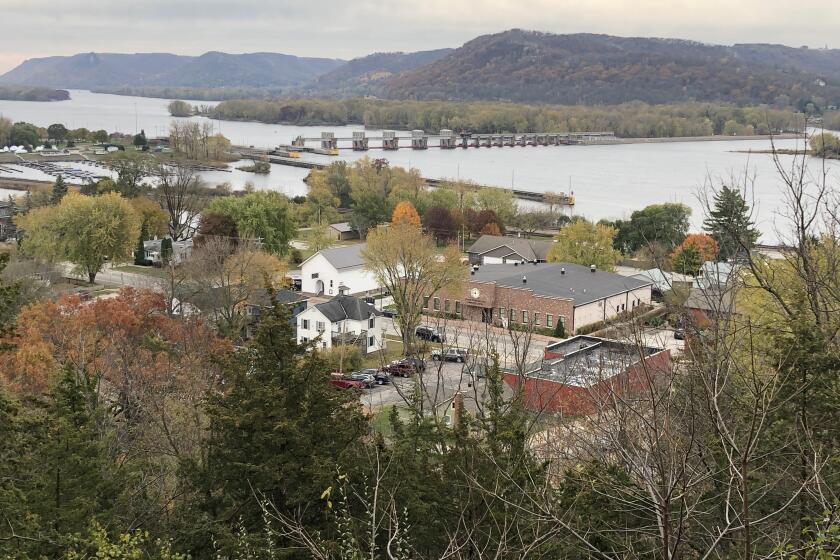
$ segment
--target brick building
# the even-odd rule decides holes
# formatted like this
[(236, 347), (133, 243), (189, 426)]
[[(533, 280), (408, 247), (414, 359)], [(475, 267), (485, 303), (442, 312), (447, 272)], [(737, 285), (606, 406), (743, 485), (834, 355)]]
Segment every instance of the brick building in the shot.
[(530, 263), (526, 264), (492, 264), (473, 267), (467, 283), (460, 294), (453, 294), (443, 291), (426, 298), (424, 312), (432, 314), (442, 313), (465, 319), (503, 326), (513, 325), (538, 329), (554, 329), (559, 321), (567, 334), (594, 323), (611, 319), (622, 313), (631, 311), (651, 301), (651, 281), (619, 275), (575, 264), (563, 263)]
[(650, 380), (668, 372), (670, 368), (670, 354), (668, 350), (650, 347), (643, 347), (618, 341), (586, 336), (578, 336), (546, 347), (543, 360), (527, 367), (523, 377), (513, 373), (505, 373), (505, 382), (513, 389), (522, 389), (525, 407), (530, 411), (559, 413), (571, 416), (593, 413), (600, 406), (608, 406), (615, 394), (627, 396), (644, 389)]

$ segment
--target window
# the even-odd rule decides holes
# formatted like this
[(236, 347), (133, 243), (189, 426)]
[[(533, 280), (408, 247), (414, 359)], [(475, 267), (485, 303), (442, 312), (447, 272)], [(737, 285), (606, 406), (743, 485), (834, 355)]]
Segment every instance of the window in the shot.
[(301, 343), (307, 343), (309, 341), (308, 337), (301, 337)]
[(301, 328), (308, 331), (310, 322), (308, 319), (302, 319), (301, 322)]
[(549, 328), (553, 327), (553, 315), (549, 314), (546, 314), (546, 327), (550, 327)]
[(321, 321), (317, 321), (319, 322), (316, 322), (316, 330), (320, 333), (324, 332), (325, 328), (325, 323)]
[(456, 300), (455, 303), (455, 311), (456, 315), (460, 316), (461, 314), (461, 302)]
[(559, 320), (562, 327), (563, 325), (564, 329), (566, 324), (566, 320), (565, 316), (559, 316)]
[(529, 321), (529, 312), (525, 310), (523, 310), (522, 313), (522, 322), (523, 324), (527, 324)]
[(509, 318), (511, 322), (515, 322), (517, 317), (517, 313), (515, 309), (511, 308)]
[(374, 337), (369, 337), (368, 340), (368, 347), (371, 347), (375, 345), (375, 342)]
[(506, 314), (506, 308), (504, 307), (500, 307), (499, 310), (499, 317), (500, 319), (504, 319), (507, 315)]
[(423, 308), (428, 310), (430, 297), (429, 296), (426, 296), (424, 297)]
[(313, 273), (312, 275), (311, 273), (311, 278), (314, 279), (318, 279), (319, 277), (319, 273)]
[(330, 283), (330, 287), (331, 289), (334, 285), (334, 282), (331, 278)]
[(368, 321), (368, 328), (371, 329), (375, 328), (375, 317), (371, 316)]
[(449, 313), (450, 309), (450, 300), (446, 299), (445, 298), (444, 305), (444, 311), (447, 313)]
[(322, 348), (327, 348), (327, 343), (328, 342), (324, 341), (322, 343)]
[(534, 325), (539, 326), (540, 322), (540, 313), (538, 312), (534, 312), (534, 316), (533, 319)]
[(435, 297), (433, 301), (433, 307), (434, 311), (440, 311), (440, 299), (437, 297)]

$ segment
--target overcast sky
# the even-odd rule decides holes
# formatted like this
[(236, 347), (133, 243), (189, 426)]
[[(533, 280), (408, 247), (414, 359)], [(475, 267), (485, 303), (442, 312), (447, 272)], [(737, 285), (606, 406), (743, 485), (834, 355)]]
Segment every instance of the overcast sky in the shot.
[(307, 56), (350, 58), (378, 51), (408, 51), (457, 46), (478, 35), (517, 27), (557, 33), (591, 32), (630, 36), (678, 37), (713, 43), (768, 42), (799, 46), (840, 48), (840, 0), (579, 0), (105, 0), (0, 0), (0, 73), (10, 69), (26, 58), (83, 52), (167, 52), (198, 55), (209, 50), (232, 52), (270, 51)]

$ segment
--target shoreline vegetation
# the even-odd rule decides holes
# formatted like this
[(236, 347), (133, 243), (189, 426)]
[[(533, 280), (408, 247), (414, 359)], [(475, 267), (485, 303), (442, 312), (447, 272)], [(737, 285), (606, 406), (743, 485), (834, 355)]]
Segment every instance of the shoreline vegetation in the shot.
[(243, 121), (302, 126), (333, 126), (360, 125), (371, 128), (406, 130), (418, 129), (435, 132), (441, 129), (467, 130), (473, 133), (511, 133), (557, 131), (575, 132), (588, 131), (612, 131), (620, 138), (647, 138), (730, 137), (793, 133), (805, 130), (805, 116), (790, 109), (780, 109), (767, 106), (743, 107), (705, 103), (689, 103), (654, 105), (638, 102), (599, 106), (559, 106), (485, 102), (399, 101), (364, 99), (330, 100), (306, 99), (280, 100), (227, 100), (213, 106), (194, 106), (179, 100), (170, 103), (171, 113), (175, 116), (199, 115), (218, 120)]
[(30, 101), (43, 102), (62, 101), (71, 99), (68, 90), (26, 86), (12, 86), (0, 85), (0, 100), (19, 101)]

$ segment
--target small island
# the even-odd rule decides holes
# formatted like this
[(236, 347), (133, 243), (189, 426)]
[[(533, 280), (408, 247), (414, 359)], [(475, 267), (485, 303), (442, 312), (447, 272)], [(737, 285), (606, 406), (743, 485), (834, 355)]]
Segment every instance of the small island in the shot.
[(70, 96), (69, 92), (65, 90), (38, 87), (20, 86), (0, 86), (0, 100), (25, 101), (34, 101), (41, 102), (70, 100)]

